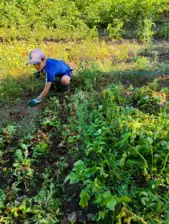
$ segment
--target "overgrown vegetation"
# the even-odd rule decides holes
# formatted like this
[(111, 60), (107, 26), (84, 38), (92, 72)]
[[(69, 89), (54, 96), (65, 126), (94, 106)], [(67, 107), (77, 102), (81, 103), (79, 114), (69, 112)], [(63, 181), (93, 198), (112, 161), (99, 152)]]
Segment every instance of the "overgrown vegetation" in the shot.
[[(133, 0), (129, 2), (126, 0), (84, 0), (76, 0), (78, 1), (66, 0), (62, 1), (56, 0), (37, 0), (39, 1), (31, 0), (23, 0), (25, 1), (17, 0), (13, 1), (13, 0), (8, 1), (2, 0), (0, 4), (1, 12), (1, 18), (0, 31), (2, 39), (29, 39), (31, 38), (41, 40), (45, 38), (49, 39), (66, 40), (75, 39), (82, 39), (92, 37), (97, 37), (100, 29), (109, 34), (110, 39), (119, 39), (125, 37), (135, 37), (145, 41), (149, 41), (153, 35), (168, 38), (167, 19), (169, 8), (169, 0)], [(161, 21), (164, 21), (160, 27), (160, 32), (158, 28)]]
[[(156, 79), (145, 86), (137, 88), (130, 85), (126, 88), (119, 83), (114, 83), (99, 93), (97, 88), (103, 81), (101, 74), (94, 66), (89, 68), (81, 68), (74, 79), (74, 94), (50, 98), (45, 110), (36, 121), (36, 128), (34, 132), (25, 132), (23, 136), (19, 133), (22, 127), (14, 123), (6, 125), (1, 130), (1, 171), (0, 176), (1, 180), (1, 223), (18, 223), (22, 221), (26, 223), (57, 223), (63, 219), (62, 204), (66, 199), (66, 184), (69, 180), (71, 184), (79, 184), (81, 190), (79, 195), (74, 192), (78, 198), (81, 209), (88, 207), (88, 202), (96, 205), (96, 212), (91, 216), (94, 223), (168, 223), (169, 218), (168, 189), (169, 180), (168, 147), (168, 92), (166, 88), (161, 89)], [(67, 169), (71, 167), (72, 162), (75, 162), (70, 174)], [(112, 75), (114, 82), (116, 82), (116, 76)], [(80, 82), (80, 87), (75, 87)], [(71, 223), (76, 223), (74, 219)], [(70, 156), (72, 161), (70, 165)]]
[[(77, 135), (78, 139), (74, 136), (68, 140), (78, 151), (81, 156), (85, 150), (85, 156), (76, 162), (71, 173), (67, 177), (65, 181), (70, 180), (70, 184), (80, 183), (82, 187), (79, 204), (83, 207), (87, 207), (90, 200), (98, 207), (98, 214), (92, 218), (99, 223), (167, 223), (169, 219), (168, 188), (168, 133), (167, 129), (168, 123), (168, 102), (164, 108), (161, 108), (161, 101), (165, 100), (164, 95), (156, 92), (157, 86), (157, 82), (153, 82), (148, 86), (140, 88), (133, 88), (131, 85), (127, 90), (121, 85), (112, 85), (107, 89), (103, 91), (101, 98), (99, 97), (96, 104), (96, 100), (92, 99), (90, 94), (83, 99), (83, 103), (77, 107), (76, 123), (76, 127), (74, 131)], [(78, 145), (79, 140), (83, 145)], [(81, 93), (79, 97), (84, 98)]]
[[(169, 72), (168, 59), (169, 46), (168, 42), (153, 42), (153, 37), (168, 38), (169, 32), (167, 19), (169, 0), (133, 0), (129, 2), (125, 0), (70, 1), (24, 0), (7, 1), (1, 0), (0, 5), (1, 13), (0, 36), (2, 41), (0, 45), (0, 59), (1, 63), (0, 72), (0, 161), (0, 224), (27, 224), (31, 223), (40, 224), (73, 223), (128, 224), (169, 224), (169, 127), (169, 80), (168, 76)], [(27, 103), (30, 98), (37, 96), (43, 88), (45, 76), (37, 80), (33, 75), (34, 68), (26, 65), (29, 51), (34, 48), (42, 48), (48, 57), (61, 59), (67, 62), (73, 69), (74, 74), (69, 93), (60, 93), (56, 87), (42, 103), (34, 108), (28, 108)], [(139, 38), (136, 40), (122, 40), (126, 38)]]

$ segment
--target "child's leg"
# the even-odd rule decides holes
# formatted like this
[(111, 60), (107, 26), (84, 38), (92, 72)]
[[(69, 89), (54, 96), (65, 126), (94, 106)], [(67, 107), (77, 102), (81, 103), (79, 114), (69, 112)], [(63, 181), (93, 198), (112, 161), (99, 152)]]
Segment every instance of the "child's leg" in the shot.
[(69, 85), (70, 83), (71, 78), (69, 76), (65, 75), (61, 77), (61, 84), (65, 86)]
[(61, 84), (60, 83), (60, 78), (58, 77), (57, 76), (53, 82), (52, 82), (50, 90), (55, 90), (59, 89)]
[(69, 89), (69, 85), (71, 81), (72, 77), (72, 72), (68, 72), (70, 73), (67, 73), (60, 77), (61, 83), (63, 86), (63, 90), (67, 91)]

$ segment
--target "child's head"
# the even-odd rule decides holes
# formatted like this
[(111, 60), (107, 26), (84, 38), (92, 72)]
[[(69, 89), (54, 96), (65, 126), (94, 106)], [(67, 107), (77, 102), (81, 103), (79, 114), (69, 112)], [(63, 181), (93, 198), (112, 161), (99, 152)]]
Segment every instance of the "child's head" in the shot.
[(33, 64), (35, 68), (39, 71), (40, 71), (45, 67), (46, 63), (46, 57), (44, 53), (41, 49), (36, 49), (32, 50), (29, 54), (29, 60), (28, 64)]

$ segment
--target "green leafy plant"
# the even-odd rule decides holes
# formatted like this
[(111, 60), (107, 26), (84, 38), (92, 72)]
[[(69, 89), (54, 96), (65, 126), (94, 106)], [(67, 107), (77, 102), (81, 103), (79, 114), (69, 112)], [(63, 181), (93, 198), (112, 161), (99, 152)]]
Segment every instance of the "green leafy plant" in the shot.
[(149, 58), (142, 56), (144, 57), (141, 57), (137, 58), (135, 62), (136, 68), (141, 69), (139, 70), (144, 69), (148, 69), (150, 63), (148, 59)]
[(162, 38), (169, 39), (169, 23), (167, 22), (163, 22), (165, 23), (161, 25), (159, 30), (157, 34), (160, 38)]
[(150, 43), (152, 40), (152, 36), (153, 38), (154, 33), (153, 29), (155, 25), (152, 21), (152, 19), (149, 19), (145, 18), (144, 20), (139, 20), (138, 25), (137, 35), (139, 39), (145, 42), (146, 42)]
[(118, 19), (114, 19), (113, 22), (113, 24), (108, 24), (107, 29), (109, 32), (109, 37), (112, 39), (118, 39), (118, 40), (122, 38), (122, 34), (124, 33), (124, 30), (122, 29), (124, 25), (124, 22), (122, 20)]
[(21, 149), (17, 149), (15, 153), (15, 162), (13, 163), (13, 167), (15, 167), (14, 175), (16, 175), (19, 182), (21, 181), (21, 182), (25, 180), (26, 181), (33, 178), (34, 170), (35, 169), (31, 168), (32, 163), (32, 159), (29, 158), (29, 153), (27, 147), (23, 152)]
[[(98, 213), (94, 218), (96, 221), (105, 223), (108, 221), (123, 223), (124, 219), (126, 223), (138, 222), (141, 223), (146, 223), (151, 220), (160, 222), (165, 221), (167, 216), (161, 216), (166, 209), (168, 205), (166, 198), (168, 198), (167, 187), (167, 180), (164, 173), (168, 173), (168, 135), (166, 129), (168, 125), (166, 110), (159, 111), (154, 107), (159, 104), (159, 99), (153, 97), (154, 91), (158, 89), (158, 85), (157, 80), (147, 86), (140, 88), (131, 87), (126, 91), (122, 85), (113, 85), (104, 91), (102, 95), (103, 99), (98, 104), (92, 111), (85, 124), (83, 122), (83, 129), (78, 129), (83, 137), (83, 147), (85, 147), (85, 156), (83, 160), (82, 159), (75, 162), (71, 173), (66, 177), (65, 182), (69, 180), (71, 184), (80, 183), (82, 187), (81, 191), (79, 205), (84, 208), (88, 206), (89, 202), (97, 205)], [(141, 105), (147, 105), (148, 108), (152, 103), (154, 105), (153, 112), (156, 115), (142, 112)], [(82, 114), (78, 118), (77, 124), (82, 125), (81, 117), (85, 123), (84, 115), (85, 111), (78, 108), (76, 112)], [(132, 98), (136, 100), (137, 104), (133, 106)], [(80, 151), (82, 146), (78, 145)], [(143, 212), (139, 211), (144, 207)]]
[(17, 126), (14, 124), (8, 124), (5, 128), (4, 127), (2, 131), (3, 137), (3, 142), (7, 142), (10, 143), (16, 134), (17, 130)]
[(6, 199), (6, 195), (4, 191), (5, 190), (0, 189), (0, 214), (2, 211), (6, 206), (5, 207)]
[(37, 157), (46, 155), (48, 152), (48, 145), (44, 142), (40, 142), (33, 150), (33, 158), (37, 158)]

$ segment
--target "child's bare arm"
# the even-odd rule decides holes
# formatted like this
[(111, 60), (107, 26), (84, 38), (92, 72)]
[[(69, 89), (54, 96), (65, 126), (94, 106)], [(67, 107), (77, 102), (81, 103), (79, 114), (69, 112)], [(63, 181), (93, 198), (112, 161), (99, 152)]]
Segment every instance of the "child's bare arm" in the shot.
[(41, 100), (47, 95), (51, 86), (51, 82), (47, 82), (45, 85), (45, 87), (41, 94), (40, 94), (38, 98)]

